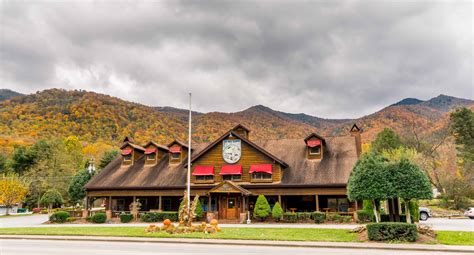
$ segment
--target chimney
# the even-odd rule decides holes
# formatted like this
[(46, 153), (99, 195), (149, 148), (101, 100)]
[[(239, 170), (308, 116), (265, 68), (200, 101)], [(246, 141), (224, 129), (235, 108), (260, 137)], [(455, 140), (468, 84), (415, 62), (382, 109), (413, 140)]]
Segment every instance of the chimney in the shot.
[(356, 146), (357, 154), (358, 158), (361, 154), (362, 150), (361, 137), (362, 129), (361, 129), (354, 123), (350, 130), (350, 132), (351, 136), (355, 137)]

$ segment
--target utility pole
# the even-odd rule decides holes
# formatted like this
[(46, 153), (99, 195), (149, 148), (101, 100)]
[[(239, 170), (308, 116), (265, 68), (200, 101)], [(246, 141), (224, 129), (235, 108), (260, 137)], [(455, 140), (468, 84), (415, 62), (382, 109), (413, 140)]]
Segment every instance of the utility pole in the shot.
[(188, 216), (190, 212), (190, 188), (191, 168), (191, 131), (192, 119), (191, 101), (192, 95), (193, 94), (189, 93), (189, 111), (188, 138), (188, 157), (187, 155), (188, 160), (187, 165), (188, 165), (187, 170), (187, 200)]

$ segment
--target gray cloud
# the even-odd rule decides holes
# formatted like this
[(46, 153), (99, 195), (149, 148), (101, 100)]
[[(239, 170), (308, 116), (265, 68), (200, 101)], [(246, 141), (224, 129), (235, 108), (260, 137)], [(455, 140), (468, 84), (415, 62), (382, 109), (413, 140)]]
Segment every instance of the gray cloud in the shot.
[(256, 104), (263, 104), (275, 109), (288, 112), (302, 112), (327, 118), (356, 117), (370, 113), (405, 97), (430, 98), (441, 93), (473, 99), (472, 32), (472, 3), (468, 0), (451, 3), (428, 1), (411, 2), (351, 1), (180, 1), (38, 2), (3, 1), (1, 5), (1, 46), (0, 85), (24, 92), (31, 92), (51, 87), (78, 88), (105, 93), (150, 105), (186, 107), (187, 91), (193, 91), (196, 111), (238, 111)]

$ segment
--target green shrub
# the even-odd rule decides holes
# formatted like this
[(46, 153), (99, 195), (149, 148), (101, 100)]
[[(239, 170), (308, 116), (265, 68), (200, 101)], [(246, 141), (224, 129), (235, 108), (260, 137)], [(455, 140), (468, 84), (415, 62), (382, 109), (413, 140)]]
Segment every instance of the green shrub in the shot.
[(77, 218), (75, 217), (68, 217), (66, 220), (66, 222), (73, 222), (77, 220)]
[(315, 223), (319, 224), (324, 222), (326, 218), (326, 214), (322, 212), (313, 212), (312, 215), (312, 217)]
[(200, 200), (198, 200), (197, 205), (195, 211), (196, 219), (201, 219), (204, 215), (204, 211)]
[(133, 220), (133, 215), (131, 214), (120, 214), (120, 222), (125, 223), (127, 223)]
[(67, 212), (63, 211), (59, 211), (52, 214), (49, 219), (51, 222), (58, 223), (64, 223), (70, 216), (71, 215)]
[(402, 223), (390, 222), (385, 222), (381, 223), (371, 223), (367, 225), (368, 236), (369, 240), (378, 241), (407, 241), (412, 242), (416, 241), (418, 235), (417, 228), (415, 224)]
[(342, 216), (336, 213), (330, 213), (332, 214), (328, 214), (326, 218), (329, 221), (338, 222), (342, 222)]
[(98, 213), (94, 214), (91, 218), (91, 221), (94, 223), (105, 223), (106, 221), (106, 214), (104, 213)]
[(364, 210), (358, 210), (357, 213), (357, 221), (361, 223), (372, 222), (373, 220), (373, 211), (372, 213)]
[(353, 218), (352, 216), (341, 216), (341, 221), (339, 222), (347, 223), (351, 222)]
[(281, 217), (282, 219), (283, 211), (279, 203), (280, 202), (276, 202), (274, 206), (273, 205), (272, 214), (272, 218), (276, 221), (280, 221)]
[(286, 212), (288, 213), (283, 213), (283, 220), (284, 222), (293, 223), (297, 222), (297, 215), (296, 213), (292, 213)]
[(177, 221), (178, 219), (178, 212), (170, 211), (166, 211), (168, 212), (152, 212), (146, 213), (141, 216), (141, 220), (145, 222), (160, 222), (166, 219), (168, 219), (172, 221)]
[(270, 206), (267, 200), (264, 195), (259, 195), (255, 204), (255, 207), (253, 212), (253, 216), (256, 218), (261, 220), (261, 221), (265, 220), (268, 215), (269, 215), (271, 211)]
[(310, 221), (311, 219), (312, 213), (310, 212), (297, 212), (297, 220), (300, 221)]

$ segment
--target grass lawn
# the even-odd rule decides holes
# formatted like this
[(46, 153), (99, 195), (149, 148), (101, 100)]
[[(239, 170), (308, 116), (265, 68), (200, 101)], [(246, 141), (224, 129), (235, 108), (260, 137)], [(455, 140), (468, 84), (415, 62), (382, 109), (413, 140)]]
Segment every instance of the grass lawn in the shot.
[(438, 242), (442, 244), (455, 245), (474, 245), (474, 232), (449, 231), (437, 231), (437, 238)]
[(221, 232), (214, 234), (195, 233), (185, 234), (178, 234), (172, 235), (165, 232), (145, 233), (143, 227), (49, 227), (47, 228), (0, 228), (0, 234), (37, 235), (74, 235), (79, 236), (83, 235), (92, 236), (115, 236), (136, 237), (179, 238), (225, 239), (265, 240), (309, 241), (323, 241), (346, 242), (358, 242), (358, 238), (356, 233), (351, 233), (347, 230), (341, 229), (301, 229), (279, 228), (270, 228), (266, 229), (260, 228), (223, 228)]

